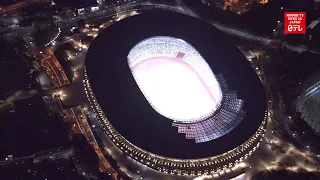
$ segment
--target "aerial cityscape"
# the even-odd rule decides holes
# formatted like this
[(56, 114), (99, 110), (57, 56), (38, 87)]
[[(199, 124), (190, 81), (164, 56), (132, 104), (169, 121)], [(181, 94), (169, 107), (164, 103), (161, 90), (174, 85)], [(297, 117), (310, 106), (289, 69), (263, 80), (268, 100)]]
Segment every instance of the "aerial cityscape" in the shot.
[(0, 98), (0, 143), (0, 179), (7, 180), (161, 180), (305, 180), (320, 180), (320, 0), (75, 0), (2, 0), (0, 4)]

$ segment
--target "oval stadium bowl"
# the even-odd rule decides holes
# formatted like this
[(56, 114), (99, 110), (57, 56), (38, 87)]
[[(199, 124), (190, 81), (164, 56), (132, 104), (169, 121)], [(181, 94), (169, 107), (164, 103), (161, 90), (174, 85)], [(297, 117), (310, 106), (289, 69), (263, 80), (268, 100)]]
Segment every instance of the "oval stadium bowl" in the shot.
[(166, 118), (176, 121), (182, 122), (199, 121), (210, 117), (217, 109), (222, 99), (222, 93), (218, 82), (209, 66), (203, 58), (194, 47), (188, 43), (180, 39), (171, 37), (158, 36), (144, 40), (133, 47), (128, 56), (128, 64), (135, 80), (141, 91), (153, 109)]

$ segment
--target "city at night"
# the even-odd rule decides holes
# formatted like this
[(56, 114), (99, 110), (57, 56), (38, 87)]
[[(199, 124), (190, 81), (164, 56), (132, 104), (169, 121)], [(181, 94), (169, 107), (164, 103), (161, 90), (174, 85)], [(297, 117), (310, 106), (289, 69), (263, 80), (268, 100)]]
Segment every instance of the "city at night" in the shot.
[(0, 6), (0, 180), (271, 180), (320, 180), (320, 0), (1, 0)]

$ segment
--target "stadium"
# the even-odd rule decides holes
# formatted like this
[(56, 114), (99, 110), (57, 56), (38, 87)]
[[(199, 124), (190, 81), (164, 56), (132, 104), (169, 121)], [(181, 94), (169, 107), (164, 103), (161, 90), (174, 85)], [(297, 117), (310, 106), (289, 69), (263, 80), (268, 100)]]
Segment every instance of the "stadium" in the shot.
[(320, 98), (320, 83), (319, 79), (320, 75), (320, 71), (318, 71), (308, 78), (304, 84), (303, 91), (303, 93), (298, 97), (297, 102), (297, 106), (296, 104), (297, 111), (301, 113), (301, 116), (315, 132), (319, 135), (320, 135), (320, 114), (319, 110)]
[(250, 64), (244, 56), (238, 49), (225, 35), (213, 26), (202, 20), (173, 12), (161, 11), (153, 11), (130, 17), (115, 23), (102, 31), (91, 44), (87, 53), (84, 71), (84, 84), (86, 93), (91, 106), (105, 132), (115, 145), (124, 153), (135, 161), (160, 172), (179, 175), (199, 175), (226, 172), (231, 171), (253, 153), (258, 147), (264, 135), (267, 115), (267, 106), (265, 93), (263, 85)]

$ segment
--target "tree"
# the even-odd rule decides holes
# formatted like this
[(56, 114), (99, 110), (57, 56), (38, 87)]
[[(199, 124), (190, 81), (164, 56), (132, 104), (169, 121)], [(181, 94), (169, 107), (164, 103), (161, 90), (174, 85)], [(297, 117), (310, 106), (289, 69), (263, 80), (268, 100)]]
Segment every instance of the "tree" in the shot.
[(85, 23), (84, 19), (80, 19), (77, 23), (79, 29), (81, 29), (85, 27)]
[(33, 23), (34, 31), (32, 35), (34, 39), (36, 44), (39, 46), (43, 46), (53, 39), (57, 34), (58, 33), (58, 29), (56, 25), (54, 24), (53, 20), (45, 17), (41, 17), (33, 21)]

